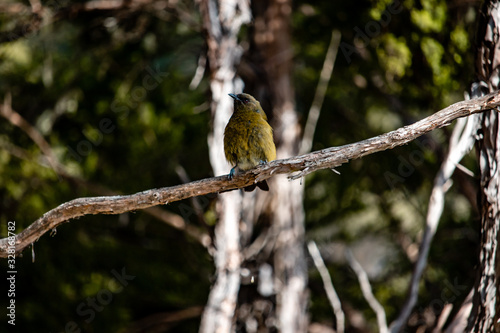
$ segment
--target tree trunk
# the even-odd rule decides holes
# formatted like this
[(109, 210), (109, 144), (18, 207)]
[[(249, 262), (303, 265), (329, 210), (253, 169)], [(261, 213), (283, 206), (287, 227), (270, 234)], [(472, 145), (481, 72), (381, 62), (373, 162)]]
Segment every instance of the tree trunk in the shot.
[[(299, 142), (301, 133), (297, 115), (294, 109), (294, 92), (292, 82), (292, 55), (290, 17), (292, 10), (291, 0), (256, 0), (251, 3), (254, 21), (251, 52), (249, 58), (252, 63), (251, 67), (255, 72), (252, 76), (254, 80), (247, 87), (259, 99), (270, 116), (277, 148), (277, 159), (298, 155)], [(307, 309), (308, 298), (307, 287), (308, 277), (305, 256), (304, 234), (303, 187), (299, 181), (289, 181), (283, 176), (276, 176), (270, 184), (268, 211), (270, 218), (270, 232), (273, 238), (274, 248), (271, 259), (274, 271), (274, 287), (276, 294), (276, 315), (278, 329), (283, 332), (306, 332), (308, 324)]]
[[(240, 190), (222, 194), (217, 204), (218, 220), (215, 232), (215, 245), (217, 250), (214, 256), (216, 268), (216, 281), (212, 288), (202, 319), (200, 332), (228, 332), (236, 330), (234, 323), (239, 319), (238, 325), (245, 325), (246, 331), (252, 331), (257, 327), (272, 330), (277, 328), (284, 332), (305, 332), (307, 328), (307, 270), (304, 251), (304, 215), (302, 206), (303, 188), (298, 181), (290, 182), (283, 175), (272, 182), (270, 193), (258, 192), (257, 197), (245, 196), (243, 201)], [(266, 91), (268, 95), (252, 92), (262, 102), (268, 112), (271, 108), (266, 106), (266, 101), (273, 106), (270, 115), (275, 132), (278, 159), (293, 156), (298, 153), (298, 144), (300, 137), (300, 128), (294, 108), (293, 88), (291, 84), (292, 54), (290, 28), (291, 1), (257, 1), (254, 5), (255, 18), (252, 56), (258, 53), (260, 60), (256, 62), (265, 79), (252, 82), (261, 92)], [(207, 34), (208, 58), (210, 63), (213, 119), (213, 131), (209, 138), (210, 160), (216, 175), (226, 174), (230, 171), (223, 154), (223, 131), (231, 113), (231, 100), (225, 97), (232, 92), (240, 92), (244, 89), (241, 80), (236, 78), (235, 67), (239, 63), (241, 52), (236, 37), (241, 24), (248, 22), (249, 14), (244, 1), (222, 2), (203, 0), (200, 5)], [(241, 281), (242, 265), (252, 271), (252, 257), (244, 263), (239, 241), (245, 245), (251, 238), (254, 223), (262, 211), (258, 202), (267, 202), (271, 226), (267, 231), (268, 244), (274, 244), (271, 258), (259, 260), (257, 293), (240, 291), (238, 317), (234, 318)], [(267, 270), (274, 265), (274, 280), (271, 288), (264, 288)], [(260, 311), (266, 307), (273, 310)], [(275, 299), (277, 306), (272, 305)]]
[[(499, 149), (500, 145), (499, 128), (499, 119), (497, 111), (488, 111), (482, 114), (476, 115), (480, 127), (476, 147), (480, 169), (480, 184), (479, 205), (481, 213), (481, 247), (479, 257), (479, 266), (473, 299), (473, 306), (469, 320), (468, 330), (476, 332), (490, 332), (499, 331), (500, 327), (497, 323), (500, 317), (499, 280), (498, 250), (499, 212), (499, 187), (500, 183), (498, 164), (500, 160)], [(499, 82), (500, 44), (498, 38), (500, 31), (500, 10), (498, 1), (487, 1), (483, 4), (478, 29), (477, 42), (476, 69), (477, 81), (473, 86), (473, 97), (479, 96), (498, 89)]]
[[(210, 85), (212, 96), (212, 111), (213, 127), (208, 139), (210, 159), (215, 176), (229, 173), (230, 166), (226, 163), (223, 150), (223, 132), (232, 112), (232, 99), (227, 95), (236, 91), (241, 91), (243, 86), (241, 79), (236, 77), (236, 66), (240, 60), (242, 51), (237, 41), (237, 35), (242, 25), (250, 21), (250, 13), (247, 2), (243, 0), (201, 0), (200, 5), (207, 40), (211, 79)], [(233, 330), (234, 315), (237, 302), (237, 297), (240, 286), (240, 274), (242, 258), (239, 241), (240, 237), (239, 227), (241, 212), (241, 204), (242, 200), (240, 191), (232, 191), (220, 195), (217, 204), (218, 221), (215, 230), (214, 240), (216, 251), (214, 255), (216, 270), (216, 280), (211, 290), (207, 304), (202, 317), (200, 332), (229, 332)]]

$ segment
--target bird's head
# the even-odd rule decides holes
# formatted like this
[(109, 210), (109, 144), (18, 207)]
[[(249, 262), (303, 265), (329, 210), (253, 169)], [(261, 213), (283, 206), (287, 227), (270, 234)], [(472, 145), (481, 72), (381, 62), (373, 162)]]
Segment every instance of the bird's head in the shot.
[(267, 120), (267, 117), (260, 104), (259, 101), (249, 94), (242, 93), (240, 94), (228, 94), (234, 99), (234, 103), (235, 111), (243, 110), (246, 111), (252, 111), (256, 112), (260, 114)]

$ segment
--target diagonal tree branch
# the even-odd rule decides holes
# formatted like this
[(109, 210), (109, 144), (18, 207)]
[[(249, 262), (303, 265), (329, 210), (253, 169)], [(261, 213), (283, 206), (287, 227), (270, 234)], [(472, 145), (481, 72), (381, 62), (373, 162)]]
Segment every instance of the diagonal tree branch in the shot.
[(319, 272), (323, 282), (324, 288), (331, 306), (334, 311), (336, 322), (336, 333), (344, 333), (345, 321), (345, 316), (341, 306), (341, 302), (335, 289), (330, 275), (319, 250), (315, 242), (311, 241), (307, 244), (309, 252), (318, 271)]
[(351, 250), (347, 249), (345, 253), (346, 259), (351, 267), (355, 273), (358, 279), (364, 298), (375, 313), (377, 318), (378, 326), (380, 333), (388, 333), (385, 310), (375, 297), (373, 293), (371, 285), (368, 278), (367, 274), (363, 268), (353, 255)]
[[(415, 123), (381, 135), (355, 143), (337, 147), (332, 147), (300, 156), (274, 161), (251, 170), (230, 180), (225, 176), (213, 177), (175, 186), (148, 190), (130, 195), (80, 198), (64, 203), (46, 213), (15, 237), (15, 252), (19, 253), (48, 231), (69, 220), (86, 215), (99, 214), (117, 214), (151, 207), (211, 193), (218, 193), (244, 187), (259, 181), (265, 180), (276, 174), (285, 174), (296, 173), (289, 176), (289, 179), (297, 179), (317, 170), (337, 167), (351, 160), (403, 145), (428, 132), (448, 125), (455, 119), (500, 107), (500, 92), (498, 91), (479, 98), (456, 103), (434, 114)], [(0, 242), (0, 257), (8, 257), (8, 238), (2, 238)]]
[(62, 167), (55, 156), (49, 143), (45, 139), (41, 133), (18, 113), (12, 109), (11, 102), (11, 94), (7, 93), (5, 97), (3, 105), (0, 105), (0, 115), (9, 121), (13, 125), (19, 128), (28, 135), (39, 148), (46, 158), (49, 164), (54, 171), (58, 174), (62, 172)]
[(316, 127), (320, 114), (322, 105), (327, 91), (329, 81), (330, 81), (334, 67), (335, 62), (341, 39), (341, 33), (337, 30), (333, 30), (332, 33), (330, 42), (321, 72), (320, 77), (314, 98), (309, 112), (304, 131), (299, 152), (303, 154), (307, 153), (311, 151)]

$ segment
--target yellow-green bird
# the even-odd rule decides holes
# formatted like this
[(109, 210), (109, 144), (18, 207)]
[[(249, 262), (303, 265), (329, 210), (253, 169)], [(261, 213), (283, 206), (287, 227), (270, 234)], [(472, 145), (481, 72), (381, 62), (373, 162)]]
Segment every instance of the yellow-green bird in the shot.
[[(267, 117), (260, 104), (252, 95), (241, 93), (243, 94), (229, 94), (234, 100), (234, 112), (227, 125), (224, 132), (224, 150), (226, 159), (233, 167), (230, 172), (229, 179), (233, 178), (236, 168), (242, 171), (246, 171), (251, 169), (260, 164), (266, 163), (276, 159), (276, 150), (273, 138), (273, 132), (272, 128), (267, 121)], [(254, 190), (256, 186), (265, 191), (269, 190), (268, 183), (264, 180), (255, 184), (245, 187), (245, 191), (249, 192)]]

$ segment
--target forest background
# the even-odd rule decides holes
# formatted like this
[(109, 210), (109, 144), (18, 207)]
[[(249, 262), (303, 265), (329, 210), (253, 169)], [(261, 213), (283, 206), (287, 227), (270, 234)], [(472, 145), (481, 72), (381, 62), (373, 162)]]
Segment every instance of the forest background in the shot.
[[(74, 198), (115, 193), (127, 194), (213, 176), (207, 142), (211, 126), (209, 74), (205, 66), (207, 47), (198, 3), (190, 1), (129, 1), (121, 2), (83, 1), (9, 1), (0, 4), (0, 98), (26, 121), (26, 126), (16, 126), (6, 117), (0, 118), (0, 224), (3, 237), (7, 236), (8, 221), (14, 221), (18, 233), (50, 209)], [(481, 2), (424, 0), (399, 2), (383, 1), (294, 1), (291, 10), (291, 50), (286, 50), (293, 61), (294, 108), (303, 127), (306, 122), (334, 30), (341, 38), (332, 75), (321, 108), (312, 151), (366, 139), (417, 121), (463, 98), (474, 77), (474, 39)], [(217, 221), (214, 196), (205, 196), (197, 203), (182, 201), (162, 207), (163, 216), (140, 211), (113, 216), (86, 216), (52, 230), (17, 258), (16, 301), (16, 330), (62, 332), (72, 323), (86, 332), (155, 331), (196, 332), (214, 277), (214, 261), (197, 235), (211, 233)], [(340, 175), (328, 170), (318, 171), (303, 179), (306, 240), (315, 240), (327, 265), (345, 311), (348, 331), (374, 331), (378, 325), (343, 254), (349, 247), (368, 274), (375, 296), (385, 309), (389, 322), (395, 318), (404, 302), (425, 223), (426, 210), (434, 178), (446, 152), (452, 127), (431, 132), (407, 145), (352, 161), (338, 168)], [(435, 326), (446, 303), (455, 304), (450, 319), (474, 284), (480, 233), (477, 203), (477, 164), (473, 151), (453, 177), (453, 185), (446, 197), (445, 208), (420, 286), (419, 299), (408, 324), (409, 331)], [(333, 327), (335, 321), (318, 272), (308, 257), (310, 326)], [(243, 26), (238, 36), (244, 52), (237, 73), (252, 83), (252, 43), (249, 36), (254, 28), (252, 23)], [(30, 135), (31, 128), (41, 134), (46, 147)], [(31, 13), (43, 7), (42, 20)], [(88, 302), (100, 295), (97, 308)], [(265, 229), (265, 221), (254, 227)], [(6, 261), (0, 265), (7, 272)]]

